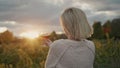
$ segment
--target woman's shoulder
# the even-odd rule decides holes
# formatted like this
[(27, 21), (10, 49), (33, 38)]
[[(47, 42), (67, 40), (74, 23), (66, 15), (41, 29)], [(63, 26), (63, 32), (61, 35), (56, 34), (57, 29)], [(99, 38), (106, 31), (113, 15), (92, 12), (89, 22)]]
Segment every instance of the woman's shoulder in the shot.
[(63, 39), (58, 39), (60, 40), (56, 40), (50, 45), (51, 47), (56, 46), (61, 44), (62, 41), (63, 43)]
[(67, 46), (66, 46), (65, 42), (66, 44), (65, 39), (61, 39), (54, 41), (50, 46), (50, 48), (55, 49), (63, 49), (69, 47)]
[(94, 45), (94, 42), (91, 40), (86, 40), (89, 44), (90, 45)]
[(60, 40), (56, 40), (52, 43), (60, 43), (64, 41), (64, 39), (58, 39)]
[(94, 53), (95, 51), (95, 47), (94, 42), (90, 40), (86, 40), (88, 45), (87, 46), (91, 49), (92, 49)]

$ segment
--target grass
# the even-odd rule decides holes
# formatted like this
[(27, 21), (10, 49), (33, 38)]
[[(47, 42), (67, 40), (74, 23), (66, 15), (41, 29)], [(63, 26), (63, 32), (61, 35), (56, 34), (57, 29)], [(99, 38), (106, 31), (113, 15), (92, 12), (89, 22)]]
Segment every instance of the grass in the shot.
[(94, 65), (95, 68), (120, 68), (119, 62), (120, 64), (120, 58), (119, 60), (120, 56), (120, 41), (110, 40), (108, 44), (107, 41), (99, 40), (94, 40), (94, 41), (96, 48), (95, 62)]
[[(26, 42), (18, 43), (2, 44), (0, 47), (0, 68), (44, 68), (44, 66), (46, 58), (49, 48), (45, 46), (44, 47), (42, 43), (41, 45), (40, 39), (38, 42), (30, 43)], [(118, 41), (110, 40), (108, 44), (106, 40), (96, 40), (96, 39), (92, 41), (95, 43), (96, 51), (94, 66), (94, 68), (120, 68), (120, 64), (119, 66), (120, 60), (120, 41)]]

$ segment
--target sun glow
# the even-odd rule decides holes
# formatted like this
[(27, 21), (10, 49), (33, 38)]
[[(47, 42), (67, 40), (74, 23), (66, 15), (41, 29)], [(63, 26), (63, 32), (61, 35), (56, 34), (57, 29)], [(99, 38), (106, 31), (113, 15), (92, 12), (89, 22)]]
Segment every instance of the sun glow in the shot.
[(39, 32), (24, 32), (20, 34), (20, 36), (25, 38), (34, 39), (38, 37), (39, 37)]

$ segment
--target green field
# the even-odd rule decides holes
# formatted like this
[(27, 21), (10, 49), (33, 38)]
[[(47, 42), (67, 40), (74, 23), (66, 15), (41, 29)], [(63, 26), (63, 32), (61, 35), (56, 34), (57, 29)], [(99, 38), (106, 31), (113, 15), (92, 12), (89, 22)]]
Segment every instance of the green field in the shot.
[[(32, 41), (34, 40), (21, 41), (7, 44), (1, 44), (0, 47), (0, 68), (44, 68), (44, 66), (46, 58), (49, 48), (49, 47), (46, 46), (42, 44), (42, 40), (40, 38), (39, 41), (37, 40)], [(96, 48), (96, 54), (95, 59), (94, 68), (120, 68), (120, 64), (119, 66), (120, 60), (120, 41), (109, 40), (109, 42), (105, 40), (93, 40), (95, 44)]]

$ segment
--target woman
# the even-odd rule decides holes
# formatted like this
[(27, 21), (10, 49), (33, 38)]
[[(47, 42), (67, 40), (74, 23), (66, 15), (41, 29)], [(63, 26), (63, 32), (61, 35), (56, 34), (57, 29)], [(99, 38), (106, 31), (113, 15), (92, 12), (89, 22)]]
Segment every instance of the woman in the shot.
[(68, 38), (69, 39), (62, 39), (55, 41), (50, 45), (50, 49), (48, 54), (45, 66), (45, 68), (93, 68), (94, 59), (95, 53), (95, 49), (94, 44), (93, 42), (86, 39), (86, 38), (90, 37), (93, 33), (93, 31), (89, 24), (88, 23), (85, 13), (81, 10), (77, 8), (69, 8), (65, 10), (62, 14), (60, 18), (61, 22), (61, 24), (65, 33)]

